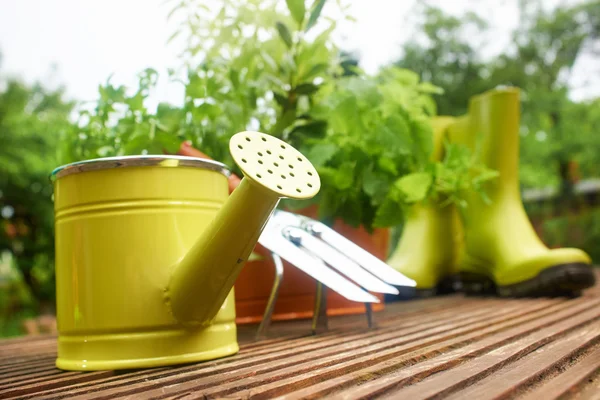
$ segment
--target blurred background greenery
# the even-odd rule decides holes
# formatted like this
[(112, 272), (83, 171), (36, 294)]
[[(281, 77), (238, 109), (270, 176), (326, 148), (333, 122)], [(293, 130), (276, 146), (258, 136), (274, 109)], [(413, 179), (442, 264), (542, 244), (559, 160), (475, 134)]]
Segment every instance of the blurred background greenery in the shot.
[[(182, 50), (167, 78), (185, 88), (178, 104), (160, 103), (153, 108), (148, 100), (160, 76), (151, 65), (139, 73), (137, 88), (114, 83), (110, 77), (98, 88), (97, 99), (89, 103), (67, 97), (64, 88), (53, 88), (2, 73), (0, 60), (0, 337), (23, 334), (22, 320), (54, 312), (54, 256), (52, 194), (48, 173), (60, 164), (89, 158), (131, 154), (177, 153), (184, 141), (231, 166), (226, 144), (231, 135), (246, 128), (265, 131), (298, 146), (318, 168), (324, 184), (321, 193), (314, 200), (324, 221), (340, 218), (354, 226), (394, 228), (396, 238), (401, 230), (403, 206), (441, 196), (461, 205), (461, 191), (477, 188), (478, 178), (494, 176), (482, 166), (472, 165), (465, 150), (452, 152), (454, 158), (437, 163), (430, 162), (431, 130), (427, 122), (431, 116), (465, 114), (470, 97), (502, 84), (522, 88), (521, 164), (520, 177), (527, 211), (541, 237), (549, 246), (574, 246), (586, 250), (596, 262), (600, 257), (600, 212), (597, 208), (600, 184), (600, 98), (574, 100), (568, 82), (580, 58), (597, 66), (600, 60), (600, 0), (564, 2), (549, 10), (541, 1), (517, 1), (520, 17), (507, 45), (496, 57), (485, 57), (487, 47), (495, 38), (491, 23), (473, 10), (451, 15), (430, 2), (416, 2), (407, 19), (414, 21), (409, 40), (404, 41), (400, 58), (370, 74), (361, 69), (361, 57), (339, 46), (335, 38), (340, 20), (354, 21), (345, 2), (330, 0), (237, 0), (202, 1), (172, 0), (166, 3), (165, 17), (178, 21), (169, 41), (183, 43)], [(326, 10), (335, 10), (336, 18), (327, 17)]]

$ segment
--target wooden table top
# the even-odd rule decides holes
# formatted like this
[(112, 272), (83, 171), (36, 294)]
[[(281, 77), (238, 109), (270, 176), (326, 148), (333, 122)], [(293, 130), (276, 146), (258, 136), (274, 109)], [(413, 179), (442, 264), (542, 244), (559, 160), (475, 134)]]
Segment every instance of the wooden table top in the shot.
[(260, 341), (252, 339), (256, 326), (241, 326), (238, 331), (242, 350), (236, 355), (218, 360), (181, 366), (132, 371), (66, 372), (55, 369), (56, 341), (55, 336), (38, 336), (0, 341), (0, 398), (38, 399), (145, 398), (191, 399), (196, 398), (301, 398), (482, 399), (522, 398), (527, 399), (552, 399), (559, 398), (600, 399), (600, 289), (596, 286), (576, 299), (519, 299), (471, 298), (458, 295), (388, 304), (384, 311), (375, 314), (376, 327), (368, 329), (364, 316), (334, 317), (329, 320), (330, 330), (312, 336), (309, 321), (274, 323), (268, 337)]

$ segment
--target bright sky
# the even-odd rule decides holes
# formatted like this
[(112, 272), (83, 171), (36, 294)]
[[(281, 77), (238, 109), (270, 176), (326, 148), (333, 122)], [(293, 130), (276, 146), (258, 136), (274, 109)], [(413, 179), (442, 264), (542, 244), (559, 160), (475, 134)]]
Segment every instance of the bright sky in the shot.
[[(165, 21), (169, 8), (160, 0), (113, 0), (93, 1), (71, 0), (0, 0), (0, 51), (2, 55), (0, 71), (20, 76), (28, 80), (52, 78), (52, 82), (66, 85), (69, 96), (81, 100), (95, 100), (98, 84), (106, 80), (109, 75), (114, 74), (114, 83), (135, 84), (136, 74), (144, 68), (151, 67), (166, 75), (166, 68), (175, 65), (174, 51), (165, 44), (172, 30)], [(356, 24), (343, 27), (344, 47), (354, 49), (360, 53), (362, 66), (369, 71), (375, 71), (379, 66), (397, 58), (401, 43), (409, 38), (412, 31), (406, 17), (416, 0), (352, 0), (352, 13), (358, 20)], [(488, 49), (492, 55), (508, 42), (508, 33), (516, 22), (516, 1), (506, 0), (458, 0), (444, 1), (437, 2), (450, 12), (460, 13), (467, 9), (476, 9), (484, 18), (488, 18), (497, 34)], [(177, 102), (180, 98), (180, 87), (168, 85), (163, 81), (155, 95), (156, 99)], [(585, 88), (584, 92), (600, 95), (600, 78), (595, 85), (580, 83)], [(53, 64), (57, 67), (56, 74), (51, 74)], [(579, 77), (586, 77), (585, 67)]]

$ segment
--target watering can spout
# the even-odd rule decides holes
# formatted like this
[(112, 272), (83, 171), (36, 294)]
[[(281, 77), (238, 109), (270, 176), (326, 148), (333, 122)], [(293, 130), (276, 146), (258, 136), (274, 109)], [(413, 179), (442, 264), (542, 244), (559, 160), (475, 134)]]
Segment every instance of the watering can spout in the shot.
[(230, 152), (244, 174), (242, 181), (192, 247), (175, 268), (171, 277), (167, 290), (167, 300), (173, 315), (181, 324), (208, 325), (216, 315), (232, 288), (237, 277), (256, 244), (268, 220), (281, 198), (308, 199), (317, 194), (320, 188), (320, 180), (316, 170), (304, 156), (286, 143), (274, 137), (258, 132), (240, 132), (230, 139)]

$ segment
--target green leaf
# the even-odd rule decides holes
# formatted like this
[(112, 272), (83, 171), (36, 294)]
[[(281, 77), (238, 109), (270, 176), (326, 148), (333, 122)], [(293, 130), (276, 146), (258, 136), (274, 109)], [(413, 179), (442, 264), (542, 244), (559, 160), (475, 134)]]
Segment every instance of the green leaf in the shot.
[(483, 171), (478, 174), (474, 179), (474, 184), (478, 184), (494, 179), (499, 176), (499, 172), (495, 170), (484, 168)]
[(373, 227), (387, 227), (394, 226), (398, 225), (403, 222), (404, 217), (402, 207), (390, 196), (383, 201), (381, 206), (377, 209), (373, 223)]
[(320, 87), (311, 83), (304, 83), (299, 85), (293, 90), (298, 94), (309, 95), (318, 91)]
[(277, 30), (281, 38), (287, 46), (289, 48), (293, 47), (292, 37), (290, 32), (286, 25), (284, 23), (277, 21), (276, 26)]
[(374, 200), (371, 201), (372, 204), (379, 204), (383, 198), (387, 193), (389, 189), (390, 183), (390, 179), (386, 175), (379, 172), (373, 170), (373, 168), (369, 168), (364, 171), (363, 177), (363, 191)]
[(377, 162), (379, 167), (380, 168), (384, 171), (391, 173), (393, 175), (398, 175), (398, 171), (396, 165), (393, 160), (387, 157), (380, 157)]
[(133, 111), (142, 110), (144, 107), (144, 103), (143, 105), (144, 98), (140, 92), (137, 93), (137, 94), (129, 98), (127, 98), (125, 102), (129, 105), (129, 108)]
[(423, 93), (434, 94), (443, 94), (444, 92), (443, 88), (436, 86), (433, 84), (429, 82), (422, 82), (417, 86), (417, 90), (418, 90)]
[(350, 77), (346, 82), (346, 88), (358, 99), (372, 105), (377, 104), (383, 99), (374, 80), (367, 79), (363, 79), (359, 77)]
[(308, 32), (316, 23), (320, 15), (326, 0), (315, 0), (311, 8), (311, 11), (309, 19), (307, 25), (304, 32)]
[(293, 145), (297, 143), (300, 138), (303, 141), (308, 138), (315, 139), (321, 139), (325, 137), (327, 128), (327, 123), (324, 121), (312, 121), (307, 123), (298, 125), (294, 127), (291, 131), (289, 135)]
[(284, 108), (284, 109), (289, 107), (289, 104), (288, 97), (284, 95), (277, 92), (273, 91), (273, 95), (275, 100), (280, 106)]
[[(341, 198), (334, 193), (330, 192), (324, 192), (320, 199), (318, 211), (318, 219), (321, 221), (326, 223), (328, 220), (332, 220), (335, 216), (340, 215), (338, 211), (341, 203)], [(318, 172), (321, 174), (321, 171)]]
[(305, 12), (306, 12), (305, 7), (304, 0), (286, 0), (287, 6), (292, 16), (296, 21), (300, 26), (304, 20)]
[(329, 143), (320, 143), (313, 146), (307, 154), (307, 157), (315, 167), (319, 167), (326, 164), (335, 154), (339, 148), (335, 144)]
[(427, 115), (431, 116), (435, 116), (437, 112), (437, 105), (435, 101), (432, 97), (428, 96), (421, 96), (420, 99), (423, 109)]
[(328, 64), (324, 63), (320, 63), (312, 66), (308, 72), (304, 74), (300, 77), (302, 80), (306, 80), (310, 79), (327, 70), (328, 66)]
[(335, 177), (334, 184), (337, 189), (341, 190), (345, 190), (351, 188), (354, 182), (354, 163), (348, 162), (344, 162), (339, 168), (336, 172)]
[(229, 70), (229, 78), (232, 84), (233, 88), (237, 89), (238, 88), (240, 83), (239, 78), (239, 71), (233, 68)]
[(433, 178), (430, 173), (423, 172), (419, 172), (406, 175), (397, 180), (394, 184), (395, 187), (400, 190), (403, 195), (405, 201), (408, 203), (418, 202), (424, 200), (432, 184)]
[(361, 223), (362, 216), (363, 212), (363, 206), (360, 198), (356, 193), (352, 193), (354, 194), (349, 196), (345, 196), (344, 200), (341, 205), (342, 206), (338, 213), (339, 217), (343, 219), (345, 223), (353, 227), (358, 227)]
[(295, 109), (288, 109), (277, 121), (275, 125), (272, 129), (273, 130), (273, 134), (277, 135), (281, 135), (285, 129), (291, 125), (294, 121), (296, 117)]
[(398, 82), (406, 86), (410, 86), (415, 85), (419, 82), (419, 75), (415, 72), (411, 70), (402, 68), (393, 68), (385, 71), (386, 73), (390, 73)]

